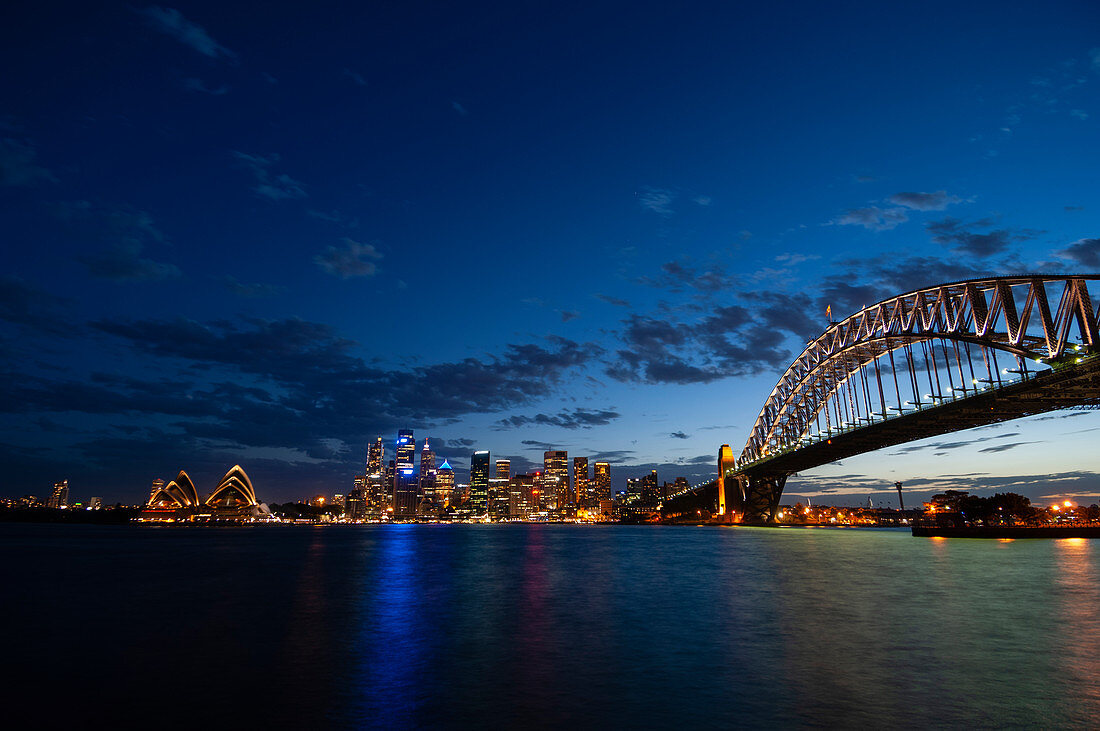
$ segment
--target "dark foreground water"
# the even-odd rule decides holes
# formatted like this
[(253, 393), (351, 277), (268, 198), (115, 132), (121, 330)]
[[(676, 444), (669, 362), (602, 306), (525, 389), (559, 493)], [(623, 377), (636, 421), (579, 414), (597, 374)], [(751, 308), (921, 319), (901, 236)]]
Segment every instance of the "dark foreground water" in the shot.
[(589, 728), (779, 726), (1094, 726), (1100, 721), (1100, 542), (1061, 540), (996, 541), (920, 539), (892, 530), (753, 529), (627, 526), (379, 526), (172, 528), (0, 524), (5, 718), (41, 726), (343, 727)]

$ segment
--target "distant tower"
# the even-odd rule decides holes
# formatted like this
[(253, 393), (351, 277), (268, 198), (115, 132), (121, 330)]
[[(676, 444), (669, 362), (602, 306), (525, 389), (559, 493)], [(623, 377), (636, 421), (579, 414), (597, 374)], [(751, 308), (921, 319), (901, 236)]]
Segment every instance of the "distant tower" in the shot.
[(595, 497), (597, 501), (610, 501), (612, 498), (612, 489), (610, 467), (608, 462), (595, 462), (593, 480), (595, 491)]
[(476, 516), (486, 515), (488, 508), (488, 492), (490, 452), (486, 450), (476, 452), (472, 455), (470, 471), (470, 501), (472, 514)]
[(420, 493), (422, 497), (426, 498), (433, 503), (443, 503), (442, 499), (438, 498), (436, 491), (437, 470), (435, 464), (435, 456), (429, 445), (428, 439), (425, 439), (421, 453), (419, 481), (420, 479)]
[(576, 503), (581, 506), (590, 506), (593, 497), (590, 493), (591, 489), (589, 474), (588, 461), (587, 457), (575, 457), (573, 461), (573, 481)]
[(454, 472), (446, 459), (437, 470), (436, 481), (436, 490), (441, 502), (447, 502), (452, 505), (456, 502), (454, 494), (455, 485)]
[(399, 430), (396, 446), (396, 454), (394, 478), (394, 497), (393, 502), (394, 518), (408, 518), (415, 517), (418, 503), (418, 483), (416, 478), (414, 461), (415, 455), (415, 441), (412, 430)]
[(510, 479), (511, 475), (510, 470), (510, 460), (506, 459), (498, 459), (495, 463), (495, 477), (499, 479)]
[(648, 505), (656, 505), (659, 501), (658, 483), (657, 470), (652, 470), (650, 474), (646, 475), (641, 478), (641, 495), (643, 504)]
[(898, 493), (900, 510), (903, 511), (905, 510), (902, 495), (902, 490), (903, 484), (899, 481), (895, 483), (895, 487)]
[(544, 452), (544, 483), (557, 510), (565, 511), (571, 502), (567, 451), (561, 450), (551, 450)]
[(52, 493), (47, 503), (47, 507), (57, 509), (68, 507), (69, 495), (68, 483), (67, 479), (55, 483)]
[(372, 443), (368, 444), (366, 473), (367, 475), (376, 474), (381, 474), (383, 470), (384, 460), (384, 445), (382, 437), (380, 436)]

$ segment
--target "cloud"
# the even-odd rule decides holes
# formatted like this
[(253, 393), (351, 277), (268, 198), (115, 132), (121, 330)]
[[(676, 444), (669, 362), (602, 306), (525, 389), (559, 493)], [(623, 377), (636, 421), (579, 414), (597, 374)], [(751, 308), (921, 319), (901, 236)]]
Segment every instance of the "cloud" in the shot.
[(356, 84), (364, 87), (368, 85), (364, 77), (358, 73), (346, 67), (343, 70), (343, 74), (350, 79)]
[(558, 310), (561, 317), (561, 321), (564, 323), (576, 319), (580, 317), (580, 312), (575, 311)]
[(463, 105), (456, 101), (452, 101), (451, 104), (453, 110), (461, 116), (468, 116), (469, 112)]
[(1016, 442), (1005, 444), (988, 447), (978, 450), (981, 453), (997, 453), (1007, 451), (1022, 445), (1031, 444), (1036, 442)]
[(31, 186), (40, 183), (58, 181), (50, 171), (36, 162), (36, 152), (32, 146), (11, 138), (2, 138), (0, 142), (0, 185), (16, 187)]
[(1079, 120), (1083, 121), (1089, 119), (1089, 114), (1083, 110), (1077, 109), (1071, 109), (1069, 113), (1073, 117)]
[(815, 255), (810, 255), (798, 253), (786, 253), (775, 256), (775, 261), (788, 266), (792, 266), (809, 261), (818, 260), (822, 257)]
[(230, 60), (236, 60), (236, 54), (215, 41), (203, 27), (188, 20), (176, 9), (152, 6), (137, 11), (147, 19), (153, 28), (176, 39), (201, 54), (211, 58), (223, 57)]
[(497, 425), (502, 428), (513, 428), (531, 425), (552, 426), (568, 429), (591, 428), (595, 426), (603, 426), (620, 417), (620, 413), (611, 409), (601, 410), (575, 409), (571, 410), (565, 409), (555, 415), (549, 415), (540, 413), (534, 416), (514, 415), (498, 421)]
[(255, 155), (234, 151), (234, 157), (251, 169), (255, 177), (256, 184), (253, 190), (258, 195), (275, 201), (308, 197), (302, 183), (285, 174), (272, 175), (271, 168), (280, 161), (280, 156), (276, 153), (266, 155)]
[(994, 222), (988, 218), (970, 223), (966, 223), (956, 218), (947, 217), (939, 221), (931, 221), (926, 224), (926, 229), (932, 236), (933, 241), (965, 254), (980, 258), (992, 256), (1004, 252), (1013, 242), (1031, 239), (1044, 232), (1028, 229), (1021, 230), (995, 229), (982, 234), (973, 229), (990, 228)]
[(1057, 256), (1071, 260), (1082, 266), (1091, 269), (1100, 269), (1100, 238), (1087, 238), (1077, 240), (1064, 249), (1056, 252)]
[(956, 196), (947, 194), (946, 191), (941, 190), (932, 193), (922, 192), (904, 192), (895, 194), (888, 199), (893, 204), (920, 211), (937, 211), (945, 209), (949, 205), (958, 203), (963, 200)]
[(674, 292), (682, 292), (688, 290), (696, 290), (703, 293), (712, 293), (732, 288), (736, 282), (735, 278), (727, 274), (724, 268), (714, 263), (704, 270), (703, 265), (696, 265), (685, 257), (679, 260), (667, 262), (661, 265), (661, 274), (656, 278), (647, 276), (639, 277), (636, 282), (652, 287), (667, 289)]
[(223, 286), (232, 293), (238, 296), (246, 298), (260, 298), (274, 296), (281, 294), (287, 289), (281, 286), (269, 284), (257, 283), (244, 283), (240, 282), (230, 275), (225, 275), (219, 279)]
[(622, 307), (630, 307), (630, 302), (624, 299), (614, 297), (604, 294), (596, 294), (595, 297), (600, 300), (610, 305)]
[(700, 206), (705, 207), (709, 207), (713, 202), (711, 196), (698, 196), (693, 198), (693, 202)]
[(195, 92), (208, 94), (217, 96), (224, 95), (229, 92), (229, 86), (222, 85), (215, 88), (209, 87), (200, 79), (188, 77), (183, 79), (182, 83), (185, 89)]
[(371, 243), (363, 244), (348, 238), (343, 238), (344, 246), (340, 248), (332, 246), (327, 247), (325, 252), (314, 257), (314, 262), (326, 273), (345, 279), (354, 277), (373, 276), (377, 270), (376, 261), (384, 257)]
[(876, 206), (864, 207), (866, 208), (851, 209), (829, 223), (833, 225), (857, 225), (876, 232), (890, 230), (907, 221), (908, 216), (904, 207), (883, 208)]
[(662, 216), (670, 216), (673, 212), (671, 205), (676, 196), (675, 192), (670, 190), (657, 188), (644, 187), (638, 196), (639, 204), (644, 208)]
[(118, 242), (107, 250), (100, 253), (78, 257), (92, 276), (116, 282), (153, 282), (180, 277), (182, 273), (175, 265), (157, 261), (141, 256), (143, 246), (139, 242)]
[(25, 327), (35, 332), (47, 332), (53, 334), (62, 334), (71, 332), (75, 327), (64, 311), (72, 302), (54, 292), (47, 292), (26, 282), (20, 278), (8, 275), (0, 275), (0, 319), (13, 324)]
[(691, 438), (687, 434), (682, 431), (678, 431), (668, 434), (672, 438), (684, 440)]

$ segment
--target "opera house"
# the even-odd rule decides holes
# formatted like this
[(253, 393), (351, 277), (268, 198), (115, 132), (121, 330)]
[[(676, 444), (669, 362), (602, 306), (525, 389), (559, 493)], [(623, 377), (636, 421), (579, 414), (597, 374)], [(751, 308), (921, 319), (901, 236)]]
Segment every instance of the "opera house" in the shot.
[(175, 479), (166, 484), (161, 480), (155, 481), (149, 499), (136, 520), (143, 521), (176, 522), (182, 521), (197, 522), (220, 521), (248, 522), (267, 519), (272, 515), (266, 504), (258, 502), (251, 482), (244, 470), (236, 464), (227, 472), (214, 489), (204, 500), (200, 500), (195, 486), (188, 474), (182, 469)]

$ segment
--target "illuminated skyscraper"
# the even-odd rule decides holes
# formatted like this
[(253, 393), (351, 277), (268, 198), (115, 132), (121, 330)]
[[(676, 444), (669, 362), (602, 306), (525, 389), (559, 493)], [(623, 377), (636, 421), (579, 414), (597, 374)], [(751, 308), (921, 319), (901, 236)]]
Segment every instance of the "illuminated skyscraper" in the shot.
[(397, 439), (394, 478), (393, 514), (395, 519), (415, 517), (418, 503), (418, 482), (416, 477), (414, 461), (415, 453), (415, 441), (412, 430), (399, 430)]
[(355, 476), (353, 489), (348, 494), (345, 501), (345, 517), (349, 520), (361, 520), (366, 517), (368, 509), (368, 493), (367, 480), (365, 476)]
[(506, 478), (494, 477), (489, 479), (488, 491), (489, 509), (489, 515), (494, 521), (505, 520), (510, 517), (510, 487), (511, 481)]
[(453, 505), (456, 501), (454, 471), (447, 460), (444, 461), (437, 471), (436, 480), (436, 486), (437, 494), (441, 502), (446, 502)]
[(548, 498), (557, 510), (564, 511), (573, 501), (571, 497), (567, 452), (563, 450), (552, 450), (544, 452), (544, 481), (545, 489), (549, 491)]
[(488, 508), (488, 491), (490, 452), (486, 450), (475, 452), (471, 457), (470, 480), (470, 502), (471, 514), (475, 516), (486, 515)]
[(660, 500), (660, 495), (658, 485), (657, 470), (652, 470), (650, 474), (646, 475), (641, 478), (641, 497), (643, 504), (650, 506), (655, 506)]
[(506, 459), (498, 459), (495, 463), (495, 477), (501, 479), (510, 479), (511, 475), (510, 470), (510, 460)]
[(378, 436), (374, 442), (368, 445), (366, 475), (377, 474), (383, 473), (384, 457), (384, 445), (382, 437)]
[(598, 501), (610, 501), (612, 497), (611, 476), (609, 463), (605, 462), (595, 462), (593, 479), (595, 496)]
[(437, 472), (434, 453), (430, 448), (429, 443), (426, 438), (421, 453), (419, 478), (420, 484), (420, 495), (433, 504), (442, 504), (444, 499), (436, 495), (436, 488)]
[(67, 479), (55, 483), (52, 493), (47, 503), (47, 507), (58, 509), (68, 507), (69, 495), (68, 481)]
[(573, 461), (573, 480), (575, 499), (578, 505), (583, 506), (588, 506), (593, 504), (594, 500), (594, 496), (591, 492), (591, 481), (589, 477), (588, 459), (584, 457), (575, 457)]

